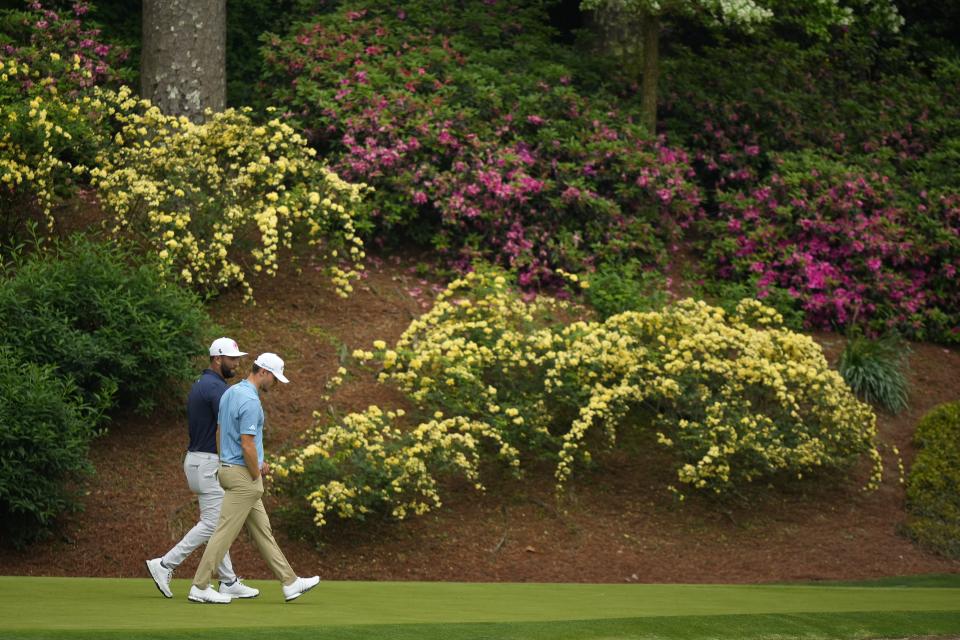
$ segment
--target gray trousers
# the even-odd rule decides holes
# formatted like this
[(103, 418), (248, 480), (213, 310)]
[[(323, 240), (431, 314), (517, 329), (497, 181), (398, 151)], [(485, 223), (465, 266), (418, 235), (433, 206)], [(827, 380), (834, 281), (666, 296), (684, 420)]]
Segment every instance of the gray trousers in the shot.
[[(200, 512), (200, 519), (190, 531), (171, 549), (162, 558), (163, 564), (173, 569), (180, 565), (193, 551), (207, 542), (213, 534), (219, 519), (224, 492), (218, 481), (217, 474), (219, 467), (219, 456), (215, 454), (196, 452), (187, 452), (183, 467), (190, 490), (197, 496)], [(236, 577), (228, 551), (222, 555), (218, 565), (218, 570), (221, 581), (232, 582)]]

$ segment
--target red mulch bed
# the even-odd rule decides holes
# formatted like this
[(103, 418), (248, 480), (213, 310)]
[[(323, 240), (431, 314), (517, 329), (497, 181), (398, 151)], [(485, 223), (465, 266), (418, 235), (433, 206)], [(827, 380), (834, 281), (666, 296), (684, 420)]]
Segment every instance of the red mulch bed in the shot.
[[(383, 580), (741, 583), (790, 580), (861, 579), (892, 575), (960, 572), (960, 564), (922, 550), (897, 533), (905, 517), (903, 487), (898, 483), (895, 457), (886, 449), (887, 475), (880, 491), (862, 493), (863, 472), (840, 482), (817, 481), (789, 490), (763, 491), (723, 510), (694, 498), (680, 506), (663, 488), (667, 481), (655, 456), (638, 444), (633, 453), (604, 455), (598, 468), (578, 475), (563, 500), (554, 499), (550, 469), (531, 470), (521, 483), (495, 471), (489, 478), (485, 495), (455, 481), (448, 484), (442, 510), (410, 521), (341, 525), (327, 533), (321, 545), (289, 536), (276, 515), (276, 504), (268, 499), (279, 543), (300, 575), (318, 573), (329, 579)], [(152, 416), (117, 416), (107, 435), (93, 443), (91, 454), (98, 473), (89, 483), (83, 512), (66, 518), (58, 536), (24, 551), (0, 550), (0, 574), (145, 577), (143, 560), (163, 554), (196, 520), (196, 504), (182, 476), (181, 461), (186, 442), (183, 390)], [(321, 397), (323, 384), (339, 365), (337, 345), (369, 348), (374, 339), (395, 340), (423, 306), (408, 290), (429, 290), (410, 270), (413, 260), (392, 258), (372, 270), (349, 300), (340, 300), (313, 266), (256, 283), (257, 306), (244, 306), (234, 293), (209, 305), (216, 322), (248, 352), (276, 351), (286, 359), (290, 383), (270, 392), (265, 399), (268, 451), (279, 452), (313, 423), (312, 411), (329, 409)], [(910, 440), (918, 419), (935, 404), (960, 398), (960, 352), (934, 345), (917, 344), (911, 356), (911, 409), (898, 416), (880, 415), (881, 440), (899, 446), (908, 469), (913, 456)], [(401, 402), (399, 395), (362, 380), (348, 383), (332, 399), (339, 412)], [(244, 533), (231, 550), (237, 571), (249, 578), (272, 577)], [(833, 360), (842, 347), (842, 338), (828, 334), (816, 336)], [(201, 555), (196, 552), (177, 573), (180, 578), (191, 576)]]

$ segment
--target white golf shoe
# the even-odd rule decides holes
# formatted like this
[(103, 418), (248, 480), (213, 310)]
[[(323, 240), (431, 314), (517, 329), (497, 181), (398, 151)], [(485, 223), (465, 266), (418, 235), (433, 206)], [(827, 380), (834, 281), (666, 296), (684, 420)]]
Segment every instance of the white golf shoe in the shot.
[(232, 584), (228, 585), (221, 581), (219, 588), (219, 593), (235, 598), (244, 599), (257, 597), (260, 593), (258, 589), (247, 586), (243, 584), (241, 579), (237, 578)]
[(200, 603), (223, 604), (229, 604), (232, 600), (230, 596), (218, 592), (208, 585), (205, 589), (200, 589), (192, 584), (188, 597), (189, 601)]
[(295, 582), (290, 585), (286, 585), (282, 587), (284, 597), (287, 602), (294, 600), (304, 593), (315, 587), (321, 581), (317, 575), (309, 578), (296, 578)]
[(163, 566), (160, 558), (156, 558), (146, 561), (146, 565), (159, 591), (167, 598), (172, 598), (173, 596), (170, 586), (173, 570)]

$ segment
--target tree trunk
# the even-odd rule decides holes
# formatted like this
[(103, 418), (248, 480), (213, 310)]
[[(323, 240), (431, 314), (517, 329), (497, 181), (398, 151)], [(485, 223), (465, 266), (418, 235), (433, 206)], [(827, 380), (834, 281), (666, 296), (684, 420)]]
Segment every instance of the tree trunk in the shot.
[(226, 93), (225, 47), (226, 43), (226, 0), (143, 0), (141, 74), (141, 96), (150, 100), (165, 114), (185, 116), (194, 122), (202, 122), (206, 108), (216, 112), (225, 109)]
[(643, 68), (641, 103), (641, 113), (642, 123), (652, 135), (656, 135), (658, 87), (660, 21), (659, 16), (646, 14), (642, 18)]

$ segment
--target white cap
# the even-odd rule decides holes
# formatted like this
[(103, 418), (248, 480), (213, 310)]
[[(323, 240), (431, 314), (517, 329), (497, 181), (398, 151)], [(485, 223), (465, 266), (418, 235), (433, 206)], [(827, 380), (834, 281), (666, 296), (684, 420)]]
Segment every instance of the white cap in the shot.
[(284, 364), (283, 360), (275, 353), (264, 353), (257, 357), (254, 364), (274, 374), (275, 377), (283, 383), (288, 383), (289, 381), (283, 374)]
[(238, 357), (246, 355), (246, 353), (239, 351), (236, 341), (226, 337), (222, 337), (215, 340), (211, 345), (209, 349), (210, 356), (223, 356)]

